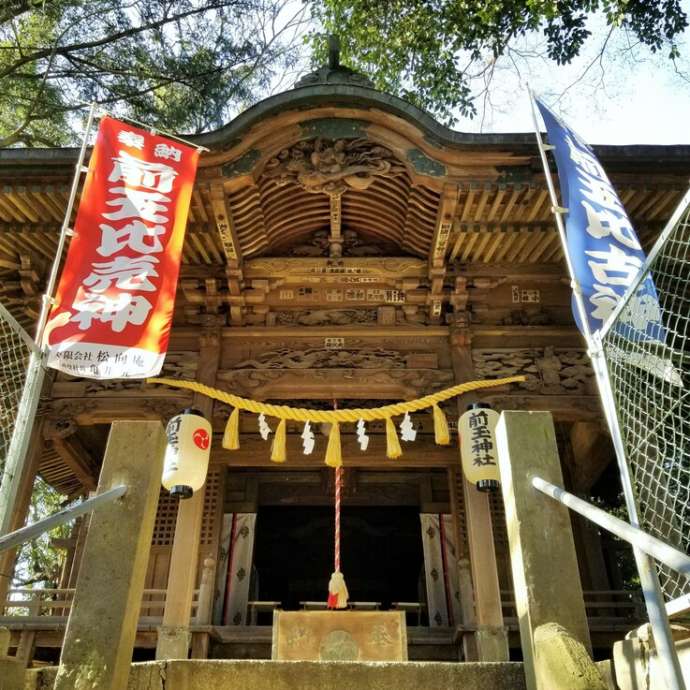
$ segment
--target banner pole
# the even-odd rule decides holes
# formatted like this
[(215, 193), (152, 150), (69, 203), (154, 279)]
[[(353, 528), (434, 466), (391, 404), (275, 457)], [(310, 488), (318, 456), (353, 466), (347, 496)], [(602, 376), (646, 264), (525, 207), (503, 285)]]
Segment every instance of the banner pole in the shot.
[(85, 130), (76, 165), (71, 188), (60, 233), (55, 255), (44, 294), (42, 306), (36, 330), (36, 343), (43, 350), (43, 337), (49, 313), (52, 306), (53, 294), (64, 249), (66, 238), (72, 234), (69, 224), (77, 194), (82, 173), (87, 171), (84, 167), (84, 161), (88, 140), (95, 115), (96, 104), (91, 102)]
[[(559, 205), (546, 153), (547, 149), (542, 141), (532, 91), (528, 88), (533, 125), (554, 215), (568, 270), (576, 306), (583, 330), (602, 403), (604, 414), (610, 431), (619, 470), (621, 483), (631, 526), (641, 528), (632, 480), (627, 462), (623, 437), (616, 411), (615, 399), (601, 341), (592, 334), (581, 287), (577, 279), (568, 249), (566, 231), (562, 216), (569, 211)], [(669, 690), (685, 690), (681, 669), (673, 641), (669, 621), (654, 564), (648, 555), (633, 546), (633, 550), (655, 643)]]
[[(147, 130), (153, 134), (161, 135), (167, 138), (175, 140), (186, 145), (197, 149), (201, 152), (211, 152), (208, 147), (195, 143), (183, 137), (181, 137), (166, 130), (162, 129), (156, 127), (125, 115), (115, 115), (106, 109), (100, 106), (98, 110), (99, 115), (106, 115), (122, 121), (126, 121)], [(85, 105), (92, 105), (92, 102), (82, 101), (77, 101)]]
[(17, 410), (17, 415), (0, 483), (0, 537), (10, 531), (21, 481), (25, 471), (28, 450), (45, 374), (45, 349), (42, 342), (48, 317), (52, 304), (54, 291), (66, 239), (70, 234), (69, 223), (79, 186), (89, 136), (95, 114), (95, 104), (91, 104), (84, 134), (76, 165), (75, 172), (55, 255), (42, 301), (42, 306), (36, 329), (35, 344), (31, 349), (26, 379)]

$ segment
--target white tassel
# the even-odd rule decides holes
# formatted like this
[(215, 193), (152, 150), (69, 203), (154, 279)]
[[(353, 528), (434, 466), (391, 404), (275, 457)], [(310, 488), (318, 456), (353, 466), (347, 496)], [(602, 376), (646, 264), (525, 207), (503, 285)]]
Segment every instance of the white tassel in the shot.
[(311, 428), (310, 422), (306, 420), (301, 437), (303, 441), (303, 455), (309, 455), (313, 452), (315, 445), (315, 436)]
[(402, 421), (399, 428), (401, 433), (401, 440), (408, 442), (412, 442), (416, 440), (417, 431), (414, 427), (410, 416), (408, 412), (406, 412)]
[(272, 431), (267, 422), (265, 416), (262, 412), (258, 418), (259, 431), (261, 438), (265, 441), (267, 440)]
[(366, 451), (368, 447), (369, 441), (369, 437), (366, 432), (365, 423), (363, 419), (359, 419), (357, 423), (356, 429), (357, 433), (357, 439), (360, 446), (360, 451)]

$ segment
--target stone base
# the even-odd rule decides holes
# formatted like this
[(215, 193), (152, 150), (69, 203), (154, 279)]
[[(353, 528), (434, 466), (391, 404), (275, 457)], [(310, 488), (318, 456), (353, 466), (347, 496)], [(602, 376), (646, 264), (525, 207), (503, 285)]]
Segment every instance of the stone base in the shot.
[(23, 663), (15, 658), (7, 657), (0, 657), (0, 690), (24, 690), (24, 681), (25, 667)]
[[(361, 690), (365, 688), (380, 690), (448, 690), (454, 688), (465, 690), (526, 690), (524, 674), (521, 663), (444, 663), (406, 662), (402, 663), (346, 662), (208, 661), (183, 661), (151, 662), (132, 664), (127, 690), (296, 690)], [(25, 690), (52, 690), (56, 668), (29, 671)]]
[(284, 661), (304, 660), (310, 661), (407, 661), (407, 642), (405, 613), (394, 611), (376, 611), (366, 612), (345, 610), (341, 611), (274, 611), (272, 659)]

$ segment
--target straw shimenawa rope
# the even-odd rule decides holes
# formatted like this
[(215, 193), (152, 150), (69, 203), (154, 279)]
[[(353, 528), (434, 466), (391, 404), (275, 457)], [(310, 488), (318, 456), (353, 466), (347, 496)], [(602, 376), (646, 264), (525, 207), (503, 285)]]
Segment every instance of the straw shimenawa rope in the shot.
[(388, 458), (395, 459), (401, 456), (402, 452), (393, 417), (431, 407), (433, 415), (435, 442), (441, 446), (451, 443), (447, 420), (438, 403), (456, 396), (476, 390), (524, 381), (524, 375), (501, 379), (467, 382), (415, 400), (374, 408), (340, 409), (323, 411), (264, 403), (240, 397), (196, 382), (175, 380), (163, 378), (150, 378), (148, 382), (186, 389), (218, 400), (234, 407), (228, 420), (223, 438), (223, 448), (236, 451), (240, 447), (239, 432), (239, 409), (280, 419), (272, 444), (271, 460), (279, 464), (287, 460), (286, 420), (315, 423), (330, 424), (329, 438), (324, 463), (337, 469), (342, 466), (342, 454), (339, 424), (344, 423), (355, 423), (361, 420), (368, 422), (384, 419), (386, 431), (386, 454)]
[(366, 408), (327, 410), (317, 410), (264, 403), (240, 397), (196, 382), (163, 378), (148, 378), (148, 383), (165, 385), (190, 390), (231, 405), (235, 408), (258, 414), (262, 414), (282, 420), (317, 423), (355, 423), (361, 419), (367, 422), (382, 420), (436, 406), (441, 402), (462, 394), (482, 389), (526, 381), (525, 375), (498, 379), (466, 382), (411, 401), (397, 403), (375, 408)]

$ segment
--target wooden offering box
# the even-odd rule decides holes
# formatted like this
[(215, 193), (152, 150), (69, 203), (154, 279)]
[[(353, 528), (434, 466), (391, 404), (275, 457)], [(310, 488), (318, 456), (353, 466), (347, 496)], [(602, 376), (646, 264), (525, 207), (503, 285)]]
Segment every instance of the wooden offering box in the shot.
[(407, 642), (405, 613), (397, 611), (276, 611), (274, 612), (273, 627), (272, 660), (346, 661), (407, 661)]

